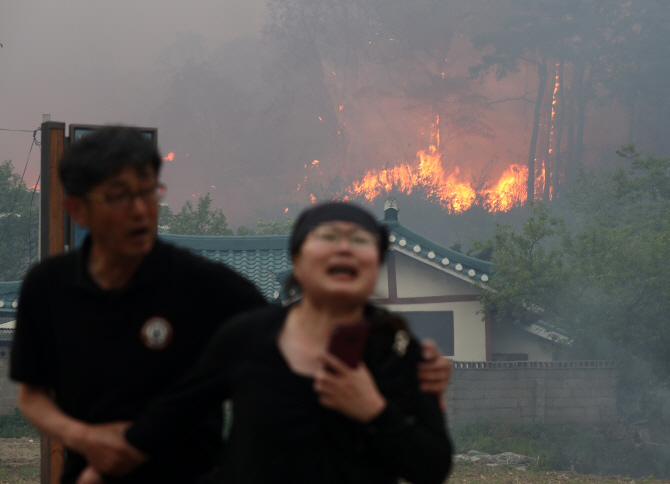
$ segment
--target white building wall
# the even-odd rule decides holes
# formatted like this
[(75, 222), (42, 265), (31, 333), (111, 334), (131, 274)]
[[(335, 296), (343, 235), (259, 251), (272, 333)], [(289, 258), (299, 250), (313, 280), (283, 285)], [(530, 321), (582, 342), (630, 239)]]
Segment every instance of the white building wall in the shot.
[(529, 361), (553, 361), (551, 343), (518, 327), (506, 324), (497, 324), (493, 321), (491, 330), (492, 346), (492, 353), (523, 353), (528, 354)]
[(450, 295), (479, 295), (480, 289), (472, 287), (471, 283), (431, 266), (422, 261), (418, 261), (395, 250), (396, 277), (398, 297), (420, 297)]
[(373, 299), (383, 299), (389, 297), (388, 278), (388, 269), (385, 263), (379, 269), (377, 282), (374, 290), (372, 296)]
[(477, 313), (481, 308), (481, 304), (477, 301), (467, 302), (432, 303), (424, 304), (387, 304), (383, 306), (390, 311), (395, 312), (426, 311), (454, 311), (454, 354), (452, 358), (457, 361), (486, 361), (486, 336), (485, 323), (482, 319), (482, 315)]

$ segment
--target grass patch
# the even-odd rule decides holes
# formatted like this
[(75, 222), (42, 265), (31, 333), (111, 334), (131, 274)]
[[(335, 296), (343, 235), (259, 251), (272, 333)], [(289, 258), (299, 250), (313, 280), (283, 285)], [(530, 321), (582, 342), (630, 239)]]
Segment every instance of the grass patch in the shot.
[(22, 437), (39, 438), (39, 433), (23, 416), (18, 409), (15, 409), (13, 414), (4, 415), (0, 415), (0, 438), (18, 438)]
[(621, 438), (615, 439), (598, 430), (572, 427), (557, 427), (540, 424), (522, 425), (499, 421), (480, 421), (474, 423), (464, 424), (455, 422), (450, 429), (451, 434), (457, 453), (465, 453), (472, 449), (491, 454), (511, 452), (535, 458), (536, 469), (543, 470), (568, 471), (573, 470), (581, 474), (625, 475), (637, 477), (655, 476), (661, 478), (670, 478), (670, 446), (636, 445), (631, 438)]
[(446, 484), (470, 484), (480, 482), (490, 484), (535, 484), (539, 483), (562, 484), (666, 484), (670, 481), (658, 479), (654, 477), (644, 478), (633, 478), (622, 476), (584, 475), (575, 473), (540, 470), (517, 471), (516, 469), (507, 467), (490, 467), (473, 465), (469, 466), (457, 464), (454, 468)]
[(25, 468), (20, 468), (16, 469), (12, 468), (7, 468), (0, 463), (0, 483), (5, 484), (23, 483), (24, 484), (33, 482), (38, 483), (40, 478), (40, 474), (39, 469)]

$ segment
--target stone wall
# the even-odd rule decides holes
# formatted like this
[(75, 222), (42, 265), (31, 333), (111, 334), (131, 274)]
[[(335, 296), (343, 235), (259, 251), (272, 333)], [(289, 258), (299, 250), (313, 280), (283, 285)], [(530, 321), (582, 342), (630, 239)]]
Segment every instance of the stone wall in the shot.
[(500, 418), (517, 423), (575, 424), (582, 425), (597, 425), (613, 423), (617, 419), (616, 402), (616, 369), (613, 361), (584, 361), (538, 362), (523, 361), (519, 362), (455, 362), (453, 381), (448, 392), (448, 416), (453, 421), (469, 421)]
[(5, 346), (0, 345), (0, 414), (5, 414), (12, 413), (16, 407), (17, 385), (9, 379), (9, 356), (10, 352), (8, 348)]
[[(520, 423), (534, 423), (596, 425), (616, 422), (616, 369), (613, 361), (519, 362), (455, 362), (453, 380), (448, 392), (448, 416), (451, 421), (472, 421), (480, 419), (500, 418)], [(9, 351), (6, 346), (0, 346), (0, 414), (11, 413), (16, 405), (17, 387), (9, 378)]]

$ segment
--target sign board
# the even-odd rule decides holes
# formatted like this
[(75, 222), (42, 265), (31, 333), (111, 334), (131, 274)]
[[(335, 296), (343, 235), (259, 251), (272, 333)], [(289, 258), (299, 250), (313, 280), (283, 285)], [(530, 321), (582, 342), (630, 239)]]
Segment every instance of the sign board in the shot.
[[(84, 136), (102, 128), (107, 127), (106, 125), (96, 125), (74, 124), (69, 124), (69, 142), (71, 143), (82, 138)], [(141, 133), (148, 139), (152, 141), (156, 149), (157, 147), (157, 128), (132, 127)]]

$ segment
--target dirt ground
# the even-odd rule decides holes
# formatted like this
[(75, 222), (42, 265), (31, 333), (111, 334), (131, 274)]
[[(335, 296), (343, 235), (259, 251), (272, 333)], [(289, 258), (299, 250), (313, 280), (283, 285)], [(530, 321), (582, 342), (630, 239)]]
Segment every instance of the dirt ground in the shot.
[(33, 439), (26, 437), (20, 438), (4, 438), (0, 439), (0, 484), (14, 484), (18, 483), (29, 484), (38, 484), (40, 471), (40, 443), (39, 439)]
[[(635, 479), (617, 476), (603, 476), (583, 475), (570, 473), (537, 471), (533, 470), (521, 471), (511, 467), (488, 467), (484, 465), (478, 465), (457, 463), (448, 482), (450, 484), (482, 483), (503, 484), (532, 484), (536, 483), (571, 484), (670, 484), (670, 480), (642, 479)], [(39, 484), (40, 464), (40, 441), (24, 437), (16, 439), (0, 439), (0, 484)]]

